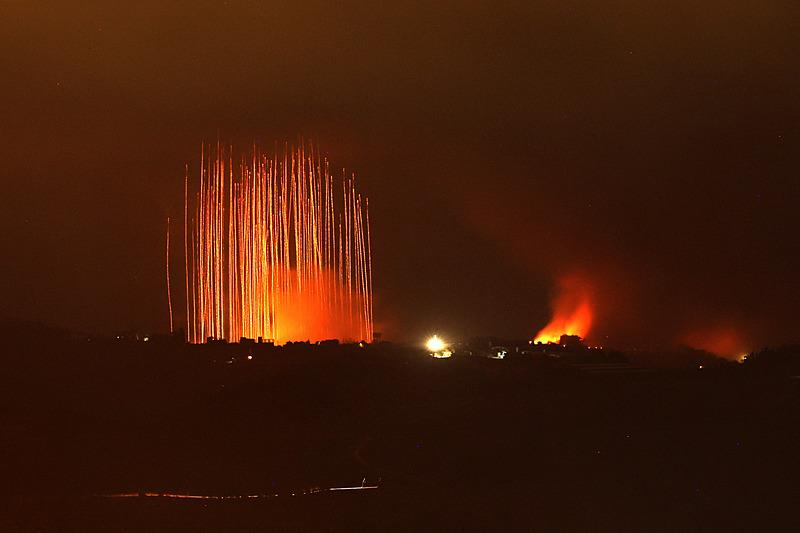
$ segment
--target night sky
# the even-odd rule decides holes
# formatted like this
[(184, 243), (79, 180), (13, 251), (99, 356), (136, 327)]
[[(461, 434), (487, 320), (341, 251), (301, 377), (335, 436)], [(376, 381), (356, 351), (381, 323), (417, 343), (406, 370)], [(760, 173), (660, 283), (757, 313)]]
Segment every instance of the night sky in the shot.
[[(589, 338), (623, 346), (688, 342), (704, 348), (722, 342), (746, 350), (800, 339), (797, 316), (800, 305), (800, 6), (795, 1), (551, 2), (230, 2), (140, 2), (111, 6), (106, 2), (35, 2), (0, 2), (0, 117), (0, 245), (3, 249), (0, 314), (88, 332), (167, 329), (163, 252), (166, 217), (182, 217), (184, 164), (197, 169), (200, 142), (221, 139), (239, 146), (305, 138), (318, 141), (334, 165), (355, 172), (371, 203), (377, 330), (393, 340), (417, 340), (434, 330), (453, 337), (488, 334), (529, 338), (549, 320), (551, 296), (564, 275), (580, 278), (594, 293), (596, 321)], [(175, 259), (176, 285), (182, 286), (181, 260)]]

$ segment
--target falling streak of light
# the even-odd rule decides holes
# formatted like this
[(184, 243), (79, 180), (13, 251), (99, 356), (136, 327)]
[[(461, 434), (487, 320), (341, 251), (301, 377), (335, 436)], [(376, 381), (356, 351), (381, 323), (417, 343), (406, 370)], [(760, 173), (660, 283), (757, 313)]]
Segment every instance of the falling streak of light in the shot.
[(201, 149), (199, 188), (195, 196), (194, 216), (190, 222), (189, 179), (187, 170), (184, 187), (187, 340), (196, 344), (211, 338), (235, 341), (242, 337), (272, 339), (279, 344), (291, 340), (318, 340), (329, 338), (372, 341), (373, 332), (371, 243), (368, 203), (355, 189), (355, 177), (342, 174), (340, 198), (336, 198), (334, 180), (327, 161), (312, 144), (291, 148), (284, 144), (283, 153), (267, 157), (254, 145), (250, 161), (243, 158), (235, 166), (232, 146), (226, 149), (217, 144), (215, 153), (209, 154), (204, 143)]
[[(185, 315), (187, 322), (190, 315), (189, 310), (189, 288), (188, 265), (188, 164), (185, 167), (184, 192), (184, 251), (185, 271), (187, 274), (185, 275), (186, 315)], [(189, 339), (190, 332), (189, 332), (187, 324), (186, 332), (187, 340)]]
[(171, 335), (173, 332), (173, 315), (171, 295), (169, 262), (170, 260), (170, 218), (167, 216), (166, 243), (166, 285), (169, 315), (169, 330)]
[[(156, 498), (179, 499), (223, 500), (260, 499), (272, 499), (280, 496), (280, 493), (263, 494), (226, 495), (228, 496), (173, 493), (165, 492), (149, 492), (135, 493), (128, 493), (99, 494), (95, 497), (106, 498)], [(380, 487), (377, 485), (359, 485), (361, 486), (333, 487), (324, 488), (316, 487), (295, 492), (290, 494), (291, 496), (316, 494), (324, 492), (329, 492), (359, 490), (375, 490)], [(289, 496), (289, 494), (284, 494), (284, 496)]]

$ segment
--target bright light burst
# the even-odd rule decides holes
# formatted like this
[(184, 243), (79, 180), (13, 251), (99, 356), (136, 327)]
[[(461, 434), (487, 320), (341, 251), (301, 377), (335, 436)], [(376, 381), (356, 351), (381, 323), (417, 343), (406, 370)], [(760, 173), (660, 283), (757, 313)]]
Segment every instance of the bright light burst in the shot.
[(446, 359), (452, 356), (453, 352), (445, 341), (435, 334), (433, 337), (429, 338), (425, 344), (425, 346), (433, 357), (437, 359)]
[(217, 145), (215, 151), (203, 145), (198, 190), (190, 195), (188, 169), (185, 180), (185, 239), (187, 310), (187, 340), (199, 344), (209, 338), (237, 341), (242, 337), (271, 339), (280, 344), (292, 340), (318, 340), (330, 338), (371, 341), (373, 336), (372, 273), (368, 201), (355, 191), (354, 177), (344, 175), (336, 180), (331, 174), (328, 161), (311, 146), (287, 147), (268, 155), (254, 146), (249, 156), (234, 161), (233, 149)]
[(441, 352), (447, 348), (447, 344), (440, 338), (436, 335), (434, 335), (427, 340), (426, 345), (427, 350), (433, 353), (437, 352)]

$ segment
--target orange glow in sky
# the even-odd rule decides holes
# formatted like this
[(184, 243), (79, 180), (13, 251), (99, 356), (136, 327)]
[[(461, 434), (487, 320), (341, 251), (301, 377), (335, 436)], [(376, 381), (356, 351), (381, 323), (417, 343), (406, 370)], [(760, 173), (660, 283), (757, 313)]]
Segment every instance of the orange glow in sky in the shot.
[(732, 359), (736, 359), (749, 351), (748, 344), (741, 333), (735, 328), (731, 326), (713, 326), (694, 330), (683, 336), (682, 342), (693, 348), (704, 350), (719, 356)]

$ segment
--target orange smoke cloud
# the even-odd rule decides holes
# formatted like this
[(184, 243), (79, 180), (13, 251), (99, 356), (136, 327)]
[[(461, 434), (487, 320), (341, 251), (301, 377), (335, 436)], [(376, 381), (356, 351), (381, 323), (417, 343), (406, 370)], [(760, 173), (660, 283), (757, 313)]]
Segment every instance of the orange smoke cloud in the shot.
[(588, 334), (593, 322), (592, 290), (588, 283), (583, 279), (576, 276), (564, 276), (559, 281), (559, 290), (553, 302), (553, 319), (535, 336), (534, 341), (546, 343), (550, 342), (555, 343), (559, 342), (561, 335), (576, 335), (584, 339)]

